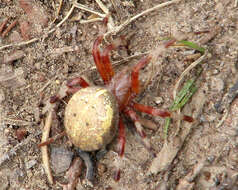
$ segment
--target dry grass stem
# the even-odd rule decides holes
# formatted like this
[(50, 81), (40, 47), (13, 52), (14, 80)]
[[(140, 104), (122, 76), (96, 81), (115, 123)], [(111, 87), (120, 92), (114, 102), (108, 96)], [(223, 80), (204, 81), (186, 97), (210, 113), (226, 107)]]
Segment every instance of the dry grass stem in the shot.
[(188, 66), (180, 76), (178, 80), (175, 85), (173, 92), (173, 97), (175, 100), (177, 93), (178, 89), (185, 76), (186, 75), (195, 67), (204, 60), (207, 54), (206, 55), (206, 51), (205, 54), (198, 59)]
[(56, 14), (55, 18), (52, 23), (54, 23), (57, 19), (61, 10), (63, 4), (63, 0), (60, 0), (59, 6), (56, 12)]
[(82, 20), (78, 21), (81, 23), (79, 24), (85, 24), (94, 22), (103, 21), (103, 18), (94, 18), (92, 19), (86, 20)]
[(74, 7), (78, 8), (91, 13), (103, 18), (106, 17), (106, 14), (102, 14), (91, 9), (82, 4), (75, 2), (74, 1), (73, 6), (76, 6)]
[(229, 109), (225, 109), (224, 112), (224, 114), (222, 118), (219, 122), (215, 127), (215, 128), (219, 128), (223, 123), (226, 119), (228, 115), (229, 111)]
[(105, 14), (108, 15), (109, 14), (109, 10), (108, 9), (101, 1), (102, 0), (95, 0), (96, 2)]
[(151, 12), (164, 7), (168, 6), (172, 4), (177, 3), (182, 0), (174, 0), (170, 1), (163, 3), (157, 5), (140, 13), (129, 19), (122, 24), (113, 28), (113, 29), (107, 32), (104, 36), (105, 38), (109, 35), (115, 35), (122, 30), (128, 25), (132, 22), (139, 18), (140, 17), (145, 15)]
[[(41, 149), (42, 154), (42, 158), (43, 166), (45, 170), (49, 183), (52, 184), (54, 183), (53, 178), (51, 171), (49, 160), (48, 151), (48, 147), (46, 146), (42, 146)], [(46, 120), (45, 124), (42, 134), (41, 144), (42, 143), (48, 140), (51, 126), (52, 120), (53, 110), (51, 110), (53, 109), (49, 110)]]
[(22, 120), (8, 118), (4, 118), (3, 120), (5, 124), (13, 125), (22, 126), (30, 126), (36, 123)]

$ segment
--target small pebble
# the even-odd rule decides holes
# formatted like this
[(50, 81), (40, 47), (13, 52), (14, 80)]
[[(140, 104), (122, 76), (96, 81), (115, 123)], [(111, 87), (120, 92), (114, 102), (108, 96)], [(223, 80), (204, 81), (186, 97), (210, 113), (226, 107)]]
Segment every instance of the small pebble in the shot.
[(0, 103), (2, 103), (5, 99), (5, 95), (3, 90), (1, 88), (0, 91)]
[(154, 97), (154, 102), (158, 105), (162, 104), (163, 102), (163, 98), (161, 97)]
[(36, 160), (31, 160), (27, 162), (26, 161), (25, 166), (27, 170), (32, 168), (37, 162)]
[(216, 77), (211, 78), (211, 90), (214, 91), (221, 92), (224, 88), (224, 82), (220, 77), (219, 79), (216, 75)]
[(59, 174), (66, 171), (70, 166), (72, 160), (73, 154), (74, 153), (64, 148), (60, 147), (53, 147), (51, 150), (51, 158), (52, 170), (53, 170), (55, 174)]

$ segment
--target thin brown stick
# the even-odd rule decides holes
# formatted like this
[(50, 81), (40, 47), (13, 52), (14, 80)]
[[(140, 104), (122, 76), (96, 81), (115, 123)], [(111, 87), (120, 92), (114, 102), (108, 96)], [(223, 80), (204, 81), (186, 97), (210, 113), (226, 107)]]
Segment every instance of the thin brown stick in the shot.
[(3, 30), (7, 23), (8, 19), (5, 19), (0, 26), (0, 32), (1, 34)]
[(9, 30), (13, 30), (11, 29), (14, 28), (17, 23), (17, 20), (14, 20), (6, 29), (2, 34), (2, 37), (4, 37), (11, 31)]
[[(42, 154), (42, 158), (43, 166), (47, 175), (49, 183), (52, 184), (54, 183), (53, 178), (50, 167), (48, 152), (48, 147), (46, 146), (42, 146), (41, 149)], [(50, 108), (48, 115), (46, 119), (45, 125), (42, 133), (42, 137), (41, 141), (42, 143), (48, 140), (50, 130), (52, 121), (53, 110), (51, 109)]]
[(61, 10), (63, 4), (63, 0), (60, 0), (59, 6), (56, 12), (56, 15), (52, 23), (54, 23), (57, 19)]

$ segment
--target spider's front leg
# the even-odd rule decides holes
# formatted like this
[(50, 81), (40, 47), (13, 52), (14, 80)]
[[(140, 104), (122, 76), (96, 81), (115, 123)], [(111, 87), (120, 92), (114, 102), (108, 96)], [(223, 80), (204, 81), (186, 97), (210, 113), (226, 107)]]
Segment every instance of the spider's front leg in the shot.
[(92, 53), (94, 58), (94, 61), (98, 71), (104, 82), (104, 84), (109, 84), (114, 75), (114, 71), (109, 57), (111, 51), (114, 50), (120, 46), (122, 42), (119, 39), (114, 41), (113, 43), (108, 45), (103, 51), (101, 54), (100, 49), (99, 47), (102, 42), (103, 38), (103, 36), (99, 36), (95, 41), (93, 47), (93, 49)]

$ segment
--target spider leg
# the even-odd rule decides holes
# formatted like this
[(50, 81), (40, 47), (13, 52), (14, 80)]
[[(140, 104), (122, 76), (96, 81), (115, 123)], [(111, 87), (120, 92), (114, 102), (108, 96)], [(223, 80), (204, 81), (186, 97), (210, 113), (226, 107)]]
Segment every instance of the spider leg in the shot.
[(162, 110), (141, 104), (133, 102), (131, 103), (131, 107), (141, 112), (142, 112), (155, 116), (159, 116), (164, 118), (166, 117), (170, 117), (174, 119), (181, 119), (188, 122), (193, 122), (194, 120), (191, 116), (183, 115), (172, 113), (171, 112)]
[(102, 60), (103, 65), (104, 63), (105, 72), (106, 72), (108, 76), (107, 81), (104, 82), (107, 84), (111, 81), (111, 80), (114, 75), (114, 70), (113, 70), (111, 62), (110, 63), (109, 53), (117, 47), (115, 44), (111, 44), (107, 46), (104, 50), (101, 56)]
[(126, 140), (125, 139), (125, 127), (122, 119), (121, 117), (119, 121), (119, 125), (118, 134), (119, 132), (118, 139), (118, 162), (116, 167), (116, 171), (114, 176), (114, 180), (117, 181), (119, 181), (120, 177), (120, 164), (122, 161), (123, 155), (124, 157), (125, 144)]
[(139, 92), (139, 71), (145, 67), (150, 61), (152, 57), (149, 55), (145, 57), (144, 57), (140, 60), (138, 64), (136, 64), (132, 70), (131, 77), (131, 87), (127, 92), (121, 105), (120, 106), (120, 110), (123, 110), (128, 104)]
[(124, 113), (129, 116), (134, 123), (135, 128), (137, 133), (138, 133), (141, 138), (143, 143), (148, 150), (151, 151), (151, 146), (149, 140), (148, 140), (141, 124), (139, 121), (139, 119), (135, 111), (131, 109), (128, 109), (124, 110)]
[(89, 84), (81, 77), (78, 77), (74, 78), (68, 81), (67, 82), (66, 84), (64, 83), (59, 91), (60, 92), (56, 95), (54, 95), (50, 97), (50, 101), (48, 101), (52, 104), (53, 104), (60, 100), (61, 99), (62, 99), (69, 94), (73, 94), (75, 93), (82, 88), (85, 88), (89, 86)]
[(100, 51), (99, 46), (101, 43), (103, 39), (103, 36), (99, 36), (95, 41), (93, 45), (93, 49), (92, 52), (94, 59), (94, 61), (98, 71), (104, 82), (104, 84), (107, 84), (110, 79), (110, 78), (107, 72), (105, 65), (103, 63), (102, 58), (100, 54)]
[(100, 36), (95, 40), (93, 47), (93, 55), (95, 64), (104, 82), (104, 84), (109, 84), (109, 83), (114, 75), (114, 71), (109, 57), (110, 52), (118, 47), (121, 43), (121, 41), (120, 40), (116, 40), (111, 44), (106, 47), (103, 51), (101, 55), (100, 53), (99, 46), (101, 43), (103, 38), (104, 37)]
[(73, 94), (75, 93), (82, 88), (85, 88), (89, 86), (88, 82), (86, 82), (86, 80), (81, 77), (78, 77), (74, 78), (66, 82), (68, 83), (66, 85), (68, 88), (66, 92), (68, 94)]
[(139, 71), (145, 67), (150, 61), (152, 57), (149, 55), (145, 57), (144, 57), (140, 60), (138, 64), (135, 65), (132, 71), (131, 78), (131, 89), (133, 93), (138, 94), (139, 92)]

